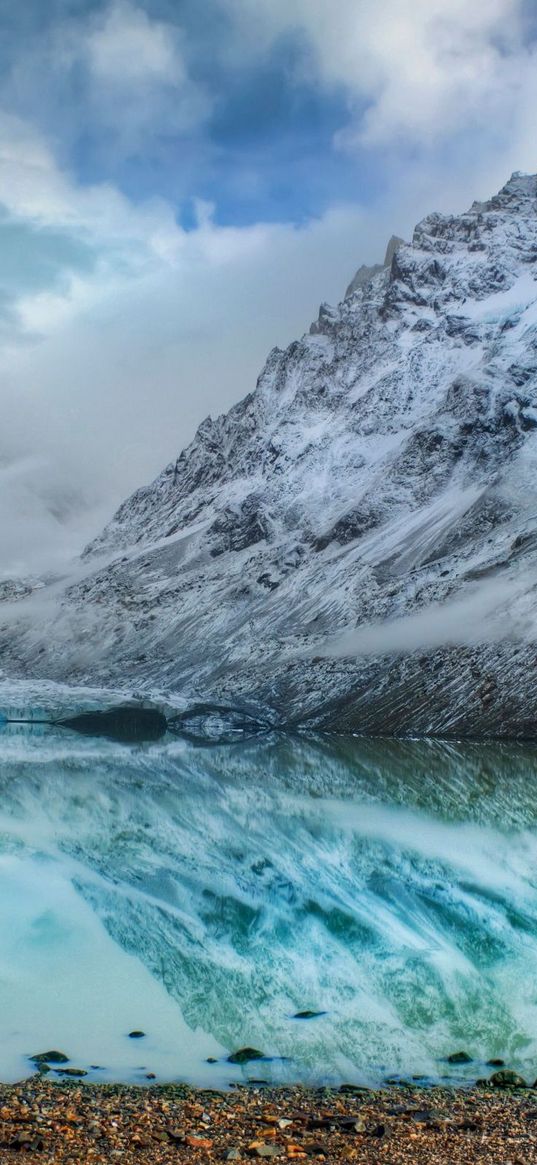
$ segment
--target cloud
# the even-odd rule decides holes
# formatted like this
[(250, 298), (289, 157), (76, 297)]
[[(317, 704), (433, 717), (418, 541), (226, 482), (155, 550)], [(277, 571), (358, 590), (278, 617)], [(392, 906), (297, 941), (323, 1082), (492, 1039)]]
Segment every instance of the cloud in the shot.
[(126, 0), (117, 0), (100, 14), (87, 20), (84, 27), (78, 27), (71, 41), (71, 65), (81, 62), (87, 66), (89, 85), (89, 98), (93, 115), (114, 137), (114, 148), (120, 148), (124, 154), (134, 153), (140, 148), (146, 148), (152, 134), (161, 137), (174, 135), (190, 130), (207, 117), (211, 107), (207, 93), (190, 79), (184, 53), (184, 39), (178, 25), (151, 18), (144, 9)]
[(178, 259), (186, 235), (177, 225), (171, 206), (156, 197), (136, 206), (109, 181), (84, 186), (59, 166), (49, 145), (35, 128), (20, 118), (0, 113), (0, 240), (4, 259), (0, 273), (0, 317), (11, 326), (3, 328), (0, 364), (6, 366), (12, 347), (50, 335), (76, 317), (112, 299), (133, 280), (140, 279)]
[(0, 113), (0, 205), (14, 217), (40, 226), (78, 233), (81, 238), (106, 243), (112, 247), (117, 242), (133, 244), (132, 259), (134, 264), (138, 257), (137, 244), (141, 243), (144, 249), (161, 254), (173, 248), (177, 234), (175, 218), (171, 207), (158, 198), (149, 199), (137, 208), (110, 181), (82, 185), (59, 166), (50, 145), (32, 125), (17, 116)]
[(64, 459), (52, 458), (44, 442), (44, 454), (25, 454), (0, 463), (0, 528), (2, 535), (2, 557), (0, 563), (0, 583), (5, 579), (27, 578), (48, 570), (62, 570), (72, 561), (74, 542), (94, 527), (95, 515), (90, 499), (85, 496), (74, 471), (70, 479), (66, 476)]
[(520, 168), (535, 157), (535, 139), (530, 140), (526, 127), (528, 120), (534, 131), (535, 85), (537, 57), (533, 43), (527, 43), (524, 0), (491, 0), (486, 4), (468, 5), (465, 0), (354, 0), (340, 0), (336, 6), (329, 0), (223, 0), (224, 7), (233, 11), (241, 36), (247, 36), (250, 50), (262, 54), (283, 35), (301, 36), (308, 51), (302, 55), (303, 66), (325, 88), (343, 87), (348, 97), (349, 121), (337, 136), (338, 145), (348, 148), (412, 145), (420, 150), (437, 147), (452, 135), (462, 140), (470, 129), (484, 131), (489, 146), (514, 133)]
[(349, 630), (326, 644), (319, 652), (327, 658), (362, 658), (370, 656), (439, 648), (451, 645), (476, 645), (483, 642), (498, 642), (511, 635), (520, 634), (522, 630), (513, 609), (515, 600), (527, 593), (532, 581), (526, 576), (517, 580), (485, 582), (469, 586), (463, 595), (442, 604), (434, 604), (414, 614)]
[[(108, 182), (84, 187), (59, 167), (48, 145), (25, 122), (0, 118), (0, 202), (5, 203), (0, 233), (31, 257), (27, 278), (5, 288), (11, 323), (0, 350), (3, 420), (0, 453), (3, 462), (4, 504), (0, 509), (4, 572), (56, 568), (70, 551), (76, 553), (128, 491), (152, 476), (186, 444), (204, 415), (222, 411), (252, 388), (262, 362), (273, 343), (285, 344), (307, 327), (327, 293), (337, 298), (349, 272), (349, 239), (365, 233), (362, 209), (343, 205), (300, 228), (288, 223), (230, 227), (217, 225), (211, 205), (198, 200), (195, 227), (188, 231), (178, 225), (168, 205), (154, 200), (135, 206)], [(385, 240), (382, 220), (368, 220), (368, 247), (382, 252)]]
[[(184, 446), (205, 414), (220, 412), (252, 388), (268, 349), (283, 345), (307, 328), (322, 298), (337, 301), (359, 263), (379, 260), (391, 232), (408, 236), (416, 220), (432, 209), (456, 211), (499, 188), (514, 168), (536, 169), (537, 74), (534, 44), (526, 30), (522, 0), (497, 0), (469, 7), (459, 0), (233, 0), (207, 0), (207, 10), (189, 2), (57, 0), (44, 22), (40, 3), (29, 0), (23, 11), (37, 13), (33, 35), (15, 41), (0, 78), (0, 377), (3, 414), (0, 445), (6, 502), (0, 512), (5, 561), (49, 564), (76, 550), (128, 491), (153, 475)], [(262, 76), (264, 105), (278, 92), (269, 110), (270, 144), (259, 142), (255, 82)], [(236, 208), (251, 197), (255, 212), (245, 222)], [(294, 93), (298, 93), (296, 123), (290, 117)], [(320, 190), (318, 203), (307, 201), (312, 190)]]
[(460, 133), (463, 125), (490, 119), (491, 105), (496, 106), (495, 96), (499, 90), (505, 101), (505, 71), (518, 56), (521, 45), (516, 33), (519, 7), (517, 0), (492, 0), (486, 5), (470, 6), (462, 0), (417, 0), (406, 5), (390, 0), (383, 7), (370, 5), (360, 41), (361, 50), (354, 87), (359, 95), (363, 93), (371, 102), (353, 130), (358, 140), (366, 144), (392, 142), (397, 134), (409, 139), (432, 140), (439, 134)]
[(107, 167), (116, 169), (126, 159), (154, 155), (164, 140), (195, 132), (210, 114), (212, 104), (208, 91), (190, 76), (187, 58), (187, 42), (178, 20), (166, 21), (152, 15), (146, 3), (129, 0), (112, 0), (102, 5), (83, 1), (74, 7), (62, 0), (50, 10), (47, 20), (36, 21), (33, 0), (29, 0), (28, 31), (12, 41), (12, 58), (5, 63), (0, 89), (0, 106), (31, 117), (51, 134), (63, 148), (75, 149), (81, 137)]
[(235, 34), (226, 50), (238, 69), (240, 53), (261, 64), (290, 38), (295, 46), (288, 84), (310, 87), (328, 103), (337, 97), (346, 109), (332, 135), (332, 154), (354, 165), (356, 195), (367, 204), (373, 199), (381, 202), (393, 222), (406, 223), (411, 213), (414, 222), (429, 211), (462, 212), (475, 199), (485, 198), (500, 188), (514, 170), (537, 171), (537, 29), (534, 10), (523, 0), (492, 0), (487, 4), (469, 5), (463, 0), (340, 0), (335, 5), (329, 0), (219, 0), (222, 8), (232, 17)]
[(187, 76), (182, 57), (177, 44), (177, 33), (173, 27), (160, 21), (151, 20), (145, 11), (123, 0), (108, 7), (94, 22), (84, 40), (82, 50), (88, 61), (91, 72), (98, 81), (117, 89), (130, 90), (141, 85), (157, 83), (184, 84)]

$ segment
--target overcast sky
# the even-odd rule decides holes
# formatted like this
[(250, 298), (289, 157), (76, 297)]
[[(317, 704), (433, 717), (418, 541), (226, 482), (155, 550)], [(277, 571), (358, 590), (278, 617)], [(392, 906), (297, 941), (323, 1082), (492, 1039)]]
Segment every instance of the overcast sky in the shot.
[(305, 332), (321, 300), (338, 301), (358, 264), (380, 259), (391, 232), (408, 237), (416, 220), (433, 209), (458, 211), (498, 190), (514, 169), (537, 171), (537, 5), (531, 0), (233, 0), (0, 0), (0, 546), (0, 578), (52, 565), (78, 550), (128, 492), (152, 477), (186, 444), (204, 415), (221, 412), (252, 388), (268, 350)]

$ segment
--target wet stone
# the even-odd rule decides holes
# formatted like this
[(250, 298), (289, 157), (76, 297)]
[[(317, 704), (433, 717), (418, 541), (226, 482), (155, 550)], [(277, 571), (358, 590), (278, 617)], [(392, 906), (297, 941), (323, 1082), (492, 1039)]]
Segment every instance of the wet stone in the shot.
[(41, 1053), (30, 1056), (29, 1059), (36, 1064), (67, 1064), (70, 1058), (60, 1051), (56, 1050), (52, 1050), (50, 1051)]
[(467, 1052), (463, 1051), (459, 1051), (449, 1055), (447, 1058), (447, 1062), (453, 1065), (464, 1065), (472, 1063), (472, 1058)]
[(264, 1057), (263, 1053), (255, 1048), (245, 1047), (229, 1055), (227, 1059), (229, 1063), (236, 1064), (244, 1064), (253, 1061), (263, 1059)]
[(494, 1088), (503, 1089), (510, 1089), (529, 1088), (528, 1084), (526, 1080), (514, 1071), (508, 1069), (504, 1069), (496, 1072), (491, 1076), (489, 1082)]
[(71, 1077), (80, 1078), (84, 1077), (88, 1074), (86, 1070), (80, 1069), (73, 1067), (68, 1068), (60, 1068), (54, 1070), (55, 1074), (60, 1075), (64, 1077), (67, 1076)]

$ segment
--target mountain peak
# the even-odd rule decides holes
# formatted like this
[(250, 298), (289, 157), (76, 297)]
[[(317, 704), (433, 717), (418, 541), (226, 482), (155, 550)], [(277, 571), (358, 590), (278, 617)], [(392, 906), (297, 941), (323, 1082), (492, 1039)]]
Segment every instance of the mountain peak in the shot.
[(537, 198), (537, 175), (524, 173), (520, 171), (515, 171), (507, 182), (496, 195), (484, 203), (475, 203), (472, 208), (483, 209), (488, 211), (503, 210), (511, 213), (524, 214), (535, 214), (535, 205)]

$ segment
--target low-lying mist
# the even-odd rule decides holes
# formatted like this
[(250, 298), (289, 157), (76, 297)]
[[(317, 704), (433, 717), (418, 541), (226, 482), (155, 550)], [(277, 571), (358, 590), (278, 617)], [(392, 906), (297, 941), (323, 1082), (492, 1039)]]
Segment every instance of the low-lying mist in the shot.
[(403, 653), (452, 645), (470, 645), (485, 642), (498, 642), (510, 637), (529, 640), (535, 638), (537, 627), (530, 605), (524, 601), (533, 582), (526, 571), (523, 576), (470, 584), (462, 595), (444, 603), (435, 603), (416, 613), (351, 629), (326, 642), (317, 653), (328, 658), (362, 657), (394, 653)]

